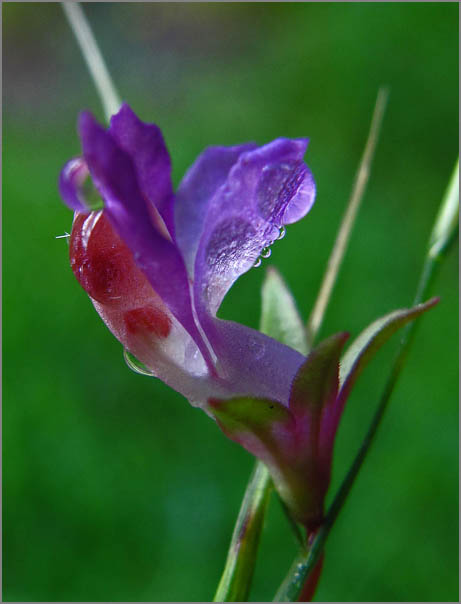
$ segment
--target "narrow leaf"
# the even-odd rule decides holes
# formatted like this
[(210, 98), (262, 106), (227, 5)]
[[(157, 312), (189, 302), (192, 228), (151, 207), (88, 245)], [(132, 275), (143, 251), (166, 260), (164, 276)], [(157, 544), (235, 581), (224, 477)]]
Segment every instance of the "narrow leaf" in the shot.
[(309, 349), (304, 325), (296, 306), (294, 298), (287, 285), (284, 281), (279, 272), (272, 267), (267, 270), (264, 282), (262, 288), (262, 300), (261, 331), (267, 335), (293, 348), (302, 354), (307, 355)]

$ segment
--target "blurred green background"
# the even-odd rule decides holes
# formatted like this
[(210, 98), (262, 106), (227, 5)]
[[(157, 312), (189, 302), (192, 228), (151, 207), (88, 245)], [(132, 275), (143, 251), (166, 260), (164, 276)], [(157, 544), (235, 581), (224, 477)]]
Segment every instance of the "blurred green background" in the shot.
[[(3, 456), (4, 601), (209, 601), (218, 582), (240, 500), (253, 462), (248, 453), (224, 437), (209, 418), (159, 381), (134, 374), (123, 363), (121, 346), (105, 328), (69, 270), (66, 240), (54, 238), (70, 229), (71, 213), (59, 201), (55, 182), (61, 165), (80, 150), (74, 124), (79, 110), (88, 108), (103, 118), (97, 95), (58, 3), (8, 3), (3, 5), (4, 133), (3, 178)], [(290, 227), (284, 241), (275, 245), (269, 263), (280, 268), (306, 317), (313, 303), (365, 140), (378, 86), (388, 83), (392, 93), (368, 190), (321, 335), (348, 329), (354, 336), (375, 317), (411, 303), (429, 231), (458, 152), (458, 4), (443, 3), (274, 3), (228, 4), (92, 3), (84, 6), (121, 94), (144, 119), (161, 125), (173, 159), (175, 184), (204, 146), (254, 140), (263, 144), (278, 136), (311, 137), (307, 158), (319, 190), (315, 207), (307, 219)], [(325, 567), (316, 598), (321, 601), (458, 601), (458, 575), (457, 254), (453, 250), (434, 285), (442, 303), (423, 319), (412, 353), (378, 438), (327, 545)], [(395, 339), (368, 368), (348, 404), (335, 450), (334, 489), (350, 463), (378, 399), (396, 344)], [(277, 501), (271, 500), (251, 599), (270, 601), (297, 549)], [(252, 270), (238, 281), (222, 307), (221, 316), (257, 327), (264, 267)]]

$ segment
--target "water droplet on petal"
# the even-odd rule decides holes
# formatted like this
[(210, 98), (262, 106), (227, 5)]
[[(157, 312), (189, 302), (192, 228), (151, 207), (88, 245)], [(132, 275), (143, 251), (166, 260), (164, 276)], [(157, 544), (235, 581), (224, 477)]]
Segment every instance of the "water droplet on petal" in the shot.
[(151, 371), (133, 355), (129, 351), (124, 349), (123, 353), (124, 359), (127, 365), (130, 369), (136, 373), (152, 377), (155, 377), (154, 373)]
[(262, 262), (262, 260), (259, 256), (258, 258), (255, 262), (253, 266), (254, 267), (256, 268), (260, 266)]
[(282, 225), (279, 230), (279, 236), (278, 234), (277, 240), (280, 240), (284, 238), (286, 234), (286, 227), (283, 225)]
[(271, 255), (271, 251), (270, 247), (264, 247), (261, 251), (260, 255), (261, 255), (262, 258), (266, 259), (270, 257)]
[(265, 348), (265, 344), (259, 339), (261, 338), (251, 337), (248, 341), (248, 347), (252, 355), (255, 360), (260, 360), (264, 356)]

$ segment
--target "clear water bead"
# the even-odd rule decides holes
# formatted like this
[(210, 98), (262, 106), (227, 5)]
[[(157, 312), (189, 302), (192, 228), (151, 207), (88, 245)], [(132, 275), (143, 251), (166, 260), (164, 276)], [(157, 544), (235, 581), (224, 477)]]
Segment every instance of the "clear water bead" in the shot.
[(262, 259), (259, 257), (255, 262), (253, 266), (254, 267), (256, 268), (260, 266), (262, 262)]
[(271, 251), (270, 247), (264, 247), (261, 251), (260, 256), (265, 259), (269, 258), (271, 255)]
[(284, 238), (286, 234), (286, 227), (282, 225), (279, 229), (279, 236), (278, 234), (277, 240), (280, 240)]
[(130, 369), (136, 373), (147, 376), (151, 377), (155, 377), (154, 373), (150, 371), (147, 367), (132, 355), (128, 350), (124, 349), (123, 352), (124, 359), (127, 365)]

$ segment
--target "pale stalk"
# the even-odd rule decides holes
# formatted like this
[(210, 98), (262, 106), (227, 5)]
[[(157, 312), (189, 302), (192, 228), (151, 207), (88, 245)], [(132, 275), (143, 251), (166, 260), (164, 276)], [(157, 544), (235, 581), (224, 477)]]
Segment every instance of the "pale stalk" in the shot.
[(355, 179), (345, 213), (329, 258), (324, 276), (318, 295), (307, 324), (308, 341), (312, 344), (321, 327), (325, 314), (345, 253), (370, 174), (371, 165), (376, 147), (389, 93), (387, 88), (380, 88), (377, 97), (367, 140)]
[[(235, 526), (224, 569), (214, 601), (244, 601), (249, 592), (254, 568), (271, 481), (268, 471), (262, 463), (257, 461), (252, 475), (247, 486)], [(351, 196), (330, 257), (323, 282), (307, 327), (307, 336), (308, 344), (312, 345), (319, 330), (345, 253), (355, 219), (364, 193), (388, 98), (388, 90), (380, 87), (377, 97), (366, 143), (355, 179)], [(291, 520), (296, 538), (299, 539), (299, 532), (295, 521)], [(246, 572), (245, 564), (250, 568), (252, 572)]]
[(271, 484), (271, 479), (268, 471), (262, 462), (256, 462), (254, 469), (249, 481), (234, 529), (223, 574), (214, 597), (214, 602), (226, 602), (247, 601), (256, 559), (255, 553), (257, 549), (262, 528), (265, 513), (269, 499)]
[(120, 109), (121, 103), (98, 46), (92, 31), (81, 7), (79, 3), (70, 1), (61, 3), (63, 9), (73, 32), (76, 38), (99, 95), (107, 120)]
[[(284, 602), (297, 601), (305, 582), (315, 567), (333, 525), (351, 489), (373, 441), (407, 357), (418, 322), (411, 323), (405, 328), (389, 377), (374, 415), (362, 444), (326, 515), (324, 522), (310, 544), (308, 551), (301, 549), (274, 599), (275, 602)], [(456, 238), (458, 231), (459, 201), (459, 162), (458, 160), (444, 196), (430, 236), (424, 264), (418, 284), (413, 304), (417, 305), (427, 298), (437, 270), (445, 257), (451, 244)]]

